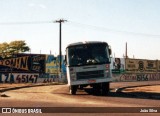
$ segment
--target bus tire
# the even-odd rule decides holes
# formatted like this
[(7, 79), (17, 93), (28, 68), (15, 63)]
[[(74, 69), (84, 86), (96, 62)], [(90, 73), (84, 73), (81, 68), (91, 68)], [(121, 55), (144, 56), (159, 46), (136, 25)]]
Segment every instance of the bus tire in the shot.
[(99, 84), (93, 84), (93, 94), (96, 95), (100, 95), (101, 91), (101, 85)]
[(76, 95), (77, 87), (78, 86), (72, 85), (71, 84), (69, 91), (70, 89), (70, 94), (75, 95)]
[(109, 91), (110, 91), (109, 86), (110, 83), (109, 82), (105, 82), (103, 83), (102, 84), (102, 95), (108, 95)]

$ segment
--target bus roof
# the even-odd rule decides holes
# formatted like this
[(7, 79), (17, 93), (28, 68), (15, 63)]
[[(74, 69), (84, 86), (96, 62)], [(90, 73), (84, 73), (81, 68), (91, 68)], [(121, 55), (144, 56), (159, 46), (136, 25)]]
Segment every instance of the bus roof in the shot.
[(96, 44), (101, 43), (106, 43), (108, 46), (107, 42), (97, 41), (86, 41), (82, 42), (78, 42), (74, 43), (68, 45), (67, 48), (73, 46), (81, 45), (88, 44), (94, 44), (98, 43)]

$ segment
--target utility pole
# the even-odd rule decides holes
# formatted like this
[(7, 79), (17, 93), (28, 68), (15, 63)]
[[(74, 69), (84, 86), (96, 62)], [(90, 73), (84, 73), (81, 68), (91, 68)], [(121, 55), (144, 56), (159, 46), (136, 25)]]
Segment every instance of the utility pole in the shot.
[(126, 52), (125, 50), (126, 54), (125, 52), (125, 58), (128, 58), (128, 53), (127, 48), (128, 50), (127, 45), (127, 41), (126, 43)]
[(68, 20), (59, 19), (61, 20), (56, 20), (55, 22), (60, 24), (59, 27), (60, 25), (59, 30), (59, 52), (60, 60), (59, 64), (60, 68), (60, 74), (61, 72), (61, 54), (62, 56), (61, 48), (61, 23), (66, 22)]

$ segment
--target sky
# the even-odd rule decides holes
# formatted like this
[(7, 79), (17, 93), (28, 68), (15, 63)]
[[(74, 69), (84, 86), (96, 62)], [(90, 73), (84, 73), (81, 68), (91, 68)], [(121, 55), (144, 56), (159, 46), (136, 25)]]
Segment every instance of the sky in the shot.
[(62, 54), (65, 54), (65, 49), (68, 44), (76, 42), (85, 41), (103, 41), (108, 43), (111, 47), (113, 56), (122, 58), (125, 53), (125, 46), (127, 41), (128, 50), (128, 57), (132, 58), (143, 59), (149, 59), (153, 60), (160, 59), (160, 6), (160, 0), (0, 0), (0, 43), (13, 41), (18, 40), (24, 40), (31, 49), (31, 53), (50, 54), (50, 50), (53, 55), (59, 55), (59, 23), (55, 23), (56, 20), (63, 19), (68, 21), (63, 23), (62, 24)]

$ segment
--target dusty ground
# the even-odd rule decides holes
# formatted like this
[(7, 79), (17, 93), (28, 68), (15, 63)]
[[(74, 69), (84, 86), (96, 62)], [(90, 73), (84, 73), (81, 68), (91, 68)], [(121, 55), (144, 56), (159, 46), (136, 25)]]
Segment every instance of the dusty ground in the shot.
[[(73, 96), (68, 93), (68, 89), (66, 85), (56, 86), (47, 86), (43, 87), (39, 86), (40, 84), (0, 84), (0, 92), (4, 93), (10, 97), (0, 97), (2, 107), (3, 106), (15, 106), (19, 107), (24, 105), (30, 107), (32, 106), (37, 107), (43, 106), (44, 108), (45, 106), (52, 107), (62, 107), (60, 106), (66, 107), (64, 106), (69, 107), (78, 106), (78, 107), (82, 106), (82, 107), (86, 106), (91, 106), (95, 107), (102, 106), (110, 106), (115, 107), (119, 106), (128, 107), (130, 106), (135, 107), (154, 106), (159, 106), (159, 103), (157, 103), (157, 100), (155, 100), (131, 98), (117, 96), (115, 95), (106, 97), (100, 96), (99, 97), (90, 95), (85, 92), (83, 92), (79, 91), (77, 96)], [(160, 93), (160, 85), (152, 86), (144, 86), (140, 87), (128, 88), (124, 89), (123, 92), (129, 92), (127, 93), (134, 92), (132, 93), (141, 92)], [(38, 86), (40, 87), (34, 87), (34, 89), (30, 88), (26, 88), (15, 90), (3, 92), (4, 89), (17, 87), (21, 87), (25, 86)], [(125, 83), (119, 83), (121, 86)], [(127, 114), (122, 114), (127, 116), (129, 114), (125, 113)], [(146, 114), (145, 116), (150, 115), (152, 114)], [(48, 84), (41, 84), (43, 85), (47, 85)], [(96, 112), (94, 115), (97, 116)], [(116, 88), (114, 87), (112, 86), (112, 88)], [(48, 115), (52, 115), (54, 114), (50, 114)], [(159, 114), (155, 114), (153, 115), (157, 115)], [(134, 83), (130, 84), (133, 85), (133, 84)], [(155, 105), (152, 104), (157, 104)]]
[[(125, 88), (122, 92), (131, 92), (129, 93), (135, 92), (139, 92), (154, 93), (160, 93), (160, 85), (149, 85), (149, 86), (135, 87), (131, 88), (133, 87), (129, 88)], [(0, 96), (2, 91), (3, 93), (3, 90), (13, 88), (23, 87), (28, 86), (32, 87), (33, 86), (49, 85), (50, 85), (50, 84), (43, 84), (45, 83), (41, 84), (37, 84), (27, 83), (28, 84), (24, 83), (26, 84), (0, 84)], [(50, 83), (52, 84), (51, 85), (56, 84), (58, 83)]]
[(141, 87), (127, 88), (122, 91), (124, 92), (143, 92), (156, 93), (160, 93), (160, 85), (156, 85), (152, 86), (145, 86)]

